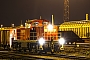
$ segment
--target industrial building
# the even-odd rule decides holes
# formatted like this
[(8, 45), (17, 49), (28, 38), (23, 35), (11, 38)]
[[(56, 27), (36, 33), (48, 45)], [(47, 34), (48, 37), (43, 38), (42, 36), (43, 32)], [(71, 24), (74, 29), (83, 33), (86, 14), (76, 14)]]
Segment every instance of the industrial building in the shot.
[(89, 41), (90, 37), (90, 20), (88, 20), (88, 14), (86, 14), (86, 20), (74, 21), (65, 22), (60, 25), (59, 30), (60, 31), (73, 31), (77, 36), (78, 34), (79, 38), (81, 38), (86, 41)]

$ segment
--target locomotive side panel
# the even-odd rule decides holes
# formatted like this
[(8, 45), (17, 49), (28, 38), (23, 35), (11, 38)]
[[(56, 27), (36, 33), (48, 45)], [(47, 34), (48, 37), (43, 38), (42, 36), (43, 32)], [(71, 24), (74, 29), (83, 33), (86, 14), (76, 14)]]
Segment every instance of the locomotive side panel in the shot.
[(17, 40), (28, 40), (29, 39), (29, 35), (30, 29), (28, 28), (18, 28), (17, 31)]
[(40, 37), (43, 37), (44, 31), (44, 27), (36, 27), (37, 37), (38, 40)]
[(43, 36), (43, 27), (32, 27), (30, 30), (30, 40), (37, 40), (41, 37)]
[(30, 30), (30, 34), (29, 38), (30, 36), (30, 40), (36, 40), (37, 38), (37, 34), (35, 26), (34, 28), (33, 26)]

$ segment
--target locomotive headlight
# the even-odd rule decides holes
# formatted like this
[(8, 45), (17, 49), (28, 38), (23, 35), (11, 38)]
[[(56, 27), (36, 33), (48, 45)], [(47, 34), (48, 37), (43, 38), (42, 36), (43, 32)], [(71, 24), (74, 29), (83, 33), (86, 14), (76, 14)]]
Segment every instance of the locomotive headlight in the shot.
[(39, 39), (39, 44), (42, 45), (45, 43), (45, 40), (42, 38)]
[(60, 38), (59, 41), (59, 43), (63, 45), (65, 43), (65, 39), (64, 38)]

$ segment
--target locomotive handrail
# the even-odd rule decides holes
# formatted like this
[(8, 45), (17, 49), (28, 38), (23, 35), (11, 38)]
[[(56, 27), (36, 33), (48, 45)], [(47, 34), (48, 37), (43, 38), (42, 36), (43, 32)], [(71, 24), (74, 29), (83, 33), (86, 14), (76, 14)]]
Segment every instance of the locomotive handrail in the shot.
[(17, 41), (14, 40), (13, 42), (37, 42), (37, 40), (15, 40)]

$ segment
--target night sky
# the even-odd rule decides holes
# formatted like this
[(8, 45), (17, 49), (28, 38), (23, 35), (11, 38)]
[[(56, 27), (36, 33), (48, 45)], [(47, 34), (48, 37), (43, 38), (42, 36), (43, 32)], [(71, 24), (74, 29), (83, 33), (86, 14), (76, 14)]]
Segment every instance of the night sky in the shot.
[[(39, 19), (39, 16), (42, 16), (43, 19), (47, 19), (47, 20), (51, 21), (51, 15), (54, 14), (55, 24), (61, 24), (63, 21), (63, 7), (64, 9), (63, 5), (64, 6), (63, 4), (64, 0), (0, 0), (0, 24), (3, 24), (5, 26), (10, 26), (12, 22), (13, 23), (16, 25), (20, 25), (20, 21), (22, 20), (23, 21), (23, 25), (27, 19)], [(83, 20), (85, 19), (85, 15), (86, 13), (90, 14), (90, 0), (70, 0), (70, 20)], [(89, 17), (90, 19), (90, 16)]]

